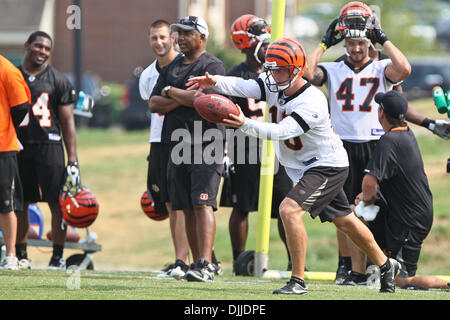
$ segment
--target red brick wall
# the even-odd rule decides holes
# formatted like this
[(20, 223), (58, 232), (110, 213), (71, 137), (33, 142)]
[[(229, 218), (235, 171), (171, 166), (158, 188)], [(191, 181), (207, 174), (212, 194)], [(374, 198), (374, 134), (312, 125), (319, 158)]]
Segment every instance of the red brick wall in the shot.
[[(82, 7), (83, 57), (84, 72), (90, 72), (98, 75), (105, 81), (124, 83), (130, 78), (135, 67), (140, 66), (145, 67), (151, 63), (155, 58), (148, 44), (148, 25), (156, 19), (164, 19), (170, 22), (175, 22), (178, 18), (178, 0), (83, 0)], [(60, 71), (73, 73), (74, 68), (73, 55), (73, 44), (74, 32), (66, 27), (66, 21), (69, 16), (66, 12), (68, 6), (73, 5), (73, 0), (57, 0), (55, 11), (55, 22), (54, 47), (52, 63)], [(254, 13), (254, 0), (227, 0), (226, 12), (227, 30), (227, 45), (231, 48), (233, 47), (229, 35), (229, 29), (234, 19), (243, 14)], [(261, 1), (261, 5), (265, 6), (265, 2)]]
[[(103, 80), (124, 83), (130, 78), (135, 67), (140, 66), (145, 67), (153, 61), (155, 57), (149, 46), (147, 28), (150, 23), (157, 19), (165, 19), (173, 23), (177, 18), (177, 0), (166, 0), (162, 1), (154, 0), (102, 0), (88, 1), (84, 0), (82, 6), (83, 58), (84, 72), (91, 72), (99, 75)], [(53, 65), (63, 72), (73, 72), (73, 31), (66, 28), (66, 20), (69, 16), (66, 12), (68, 6), (72, 4), (72, 0), (60, 0), (56, 2), (55, 36), (55, 43), (53, 55)]]

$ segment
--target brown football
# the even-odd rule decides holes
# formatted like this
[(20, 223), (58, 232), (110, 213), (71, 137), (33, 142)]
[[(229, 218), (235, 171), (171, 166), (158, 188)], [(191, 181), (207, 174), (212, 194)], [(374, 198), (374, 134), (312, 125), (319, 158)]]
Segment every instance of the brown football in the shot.
[[(67, 226), (66, 241), (69, 242), (77, 242), (80, 240), (80, 236), (77, 230), (76, 230), (70, 226)], [(52, 230), (50, 230), (47, 234), (46, 236), (49, 241), (52, 241)]]
[(225, 97), (217, 94), (207, 94), (197, 98), (194, 102), (194, 106), (197, 112), (205, 119), (211, 122), (218, 123), (222, 122), (223, 119), (229, 119), (229, 113), (239, 115), (240, 113), (238, 108), (232, 101)]

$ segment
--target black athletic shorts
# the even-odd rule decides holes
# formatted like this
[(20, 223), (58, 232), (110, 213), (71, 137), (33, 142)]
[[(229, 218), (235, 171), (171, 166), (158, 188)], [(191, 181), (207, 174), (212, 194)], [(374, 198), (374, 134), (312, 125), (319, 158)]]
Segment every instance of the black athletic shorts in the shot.
[(389, 209), (385, 201), (380, 201), (375, 204), (380, 206), (380, 210), (375, 220), (369, 223), (369, 227), (381, 249), (386, 251), (388, 256), (393, 258), (400, 262), (402, 267), (399, 277), (410, 277), (415, 276), (417, 270), (417, 266), (423, 242), (429, 232), (427, 233), (407, 226), (389, 217)]
[[(163, 176), (167, 171), (162, 169), (161, 154), (162, 144), (154, 142), (155, 143), (151, 143), (149, 155), (147, 158), (148, 162), (147, 181), (147, 189), (150, 193), (154, 202), (155, 210), (158, 213), (168, 213), (164, 202), (161, 201), (161, 181), (164, 177)], [(163, 170), (165, 172), (162, 174)], [(166, 165), (167, 168), (167, 162)]]
[(53, 203), (59, 201), (59, 194), (64, 183), (65, 171), (65, 163), (63, 145), (54, 143), (56, 144), (28, 144), (24, 145), (24, 149), (18, 154), (19, 171), (22, 184), (25, 202), (48, 202)]
[[(235, 167), (235, 173), (230, 173), (230, 176), (224, 180), (220, 202), (220, 206), (237, 208), (241, 212), (250, 212), (258, 210), (260, 171), (260, 164), (237, 164)], [(273, 179), (272, 208), (271, 217), (276, 219), (279, 215), (279, 207), (282, 201), (293, 187), (293, 183), (287, 174), (284, 167), (279, 164), (279, 168)]]
[(355, 199), (357, 195), (361, 192), (362, 181), (364, 177), (366, 167), (379, 140), (374, 140), (369, 142), (357, 143), (343, 141), (343, 145), (348, 154), (349, 164), (349, 173), (346, 181), (343, 188), (348, 200), (349, 204), (354, 204)]
[(198, 205), (212, 206), (213, 210), (217, 210), (217, 197), (223, 169), (223, 164), (182, 164), (176, 165), (171, 161), (169, 161), (168, 170), (168, 187), (170, 202), (173, 210), (179, 210), (192, 208)]
[(10, 151), (8, 152), (0, 152), (0, 213), (8, 213), (14, 211), (21, 211), (23, 206), (23, 197), (21, 184), (18, 167), (17, 158), (17, 151)]
[(161, 168), (160, 177), (160, 201), (164, 203), (169, 202), (170, 202), (168, 187), (168, 165), (170, 157), (170, 145), (165, 143), (161, 143), (160, 148), (159, 156), (160, 158), (160, 165), (161, 163), (160, 170)]
[(329, 167), (319, 166), (307, 170), (302, 178), (293, 189), (289, 192), (287, 196), (297, 202), (305, 211), (309, 212), (312, 218), (320, 217), (321, 222), (331, 222), (335, 218), (348, 215), (352, 212), (349, 206), (347, 199), (343, 190), (343, 185), (347, 177), (348, 171), (348, 167)]

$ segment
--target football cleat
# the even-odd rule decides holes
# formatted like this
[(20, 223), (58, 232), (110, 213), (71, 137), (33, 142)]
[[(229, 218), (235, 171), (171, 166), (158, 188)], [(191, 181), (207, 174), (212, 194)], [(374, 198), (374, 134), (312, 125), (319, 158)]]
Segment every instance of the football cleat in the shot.
[(210, 282), (214, 280), (214, 274), (215, 270), (212, 264), (211, 264), (207, 261), (203, 259), (199, 259), (199, 260), (186, 274), (186, 281)]
[(47, 268), (47, 270), (66, 270), (66, 263), (65, 259), (61, 258), (56, 258), (52, 257)]
[(389, 262), (390, 266), (389, 270), (380, 273), (380, 282), (381, 286), (380, 291), (382, 293), (388, 292), (386, 293), (394, 293), (395, 291), (395, 278), (401, 269), (401, 266), (399, 262), (394, 259), (390, 258), (389, 257)]
[(283, 287), (279, 289), (274, 290), (272, 294), (285, 294), (292, 295), (290, 294), (302, 295), (307, 294), (307, 287), (303, 280), (303, 284), (301, 284), (297, 281), (290, 279), (290, 281)]
[(364, 274), (357, 272), (353, 271), (349, 271), (345, 278), (340, 284), (340, 285), (353, 286), (363, 286), (367, 285), (367, 280), (368, 278), (366, 274)]

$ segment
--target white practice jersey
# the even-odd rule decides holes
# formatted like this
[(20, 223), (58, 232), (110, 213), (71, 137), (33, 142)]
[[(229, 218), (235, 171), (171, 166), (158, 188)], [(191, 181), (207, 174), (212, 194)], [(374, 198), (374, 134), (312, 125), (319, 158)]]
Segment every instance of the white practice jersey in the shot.
[(338, 135), (334, 132), (330, 122), (326, 97), (319, 89), (307, 83), (294, 95), (284, 98), (278, 93), (273, 93), (269, 91), (264, 83), (265, 73), (262, 73), (257, 80), (245, 80), (241, 78), (216, 76), (217, 82), (214, 88), (223, 93), (229, 95), (259, 99), (267, 101), (270, 124), (247, 118), (245, 123), (241, 129), (248, 134), (272, 140), (280, 163), (285, 167), (289, 176), (295, 183), (302, 178), (305, 171), (313, 167), (321, 166), (338, 167), (348, 167), (348, 156)]
[[(159, 76), (159, 73), (156, 67), (157, 61), (156, 60), (150, 65), (141, 73), (139, 81), (139, 89), (142, 100), (148, 101)], [(161, 135), (164, 119), (164, 114), (152, 113), (151, 116), (150, 139), (149, 140), (150, 143), (155, 142), (161, 142)]]
[(321, 63), (318, 65), (326, 70), (331, 120), (332, 125), (342, 140), (357, 142), (361, 142), (373, 140), (378, 140), (384, 133), (384, 132), (378, 120), (378, 105), (374, 99), (375, 95), (380, 92), (386, 92), (392, 90), (393, 84), (385, 78), (385, 67), (392, 62), (389, 58), (381, 61), (372, 60), (360, 70), (356, 72), (347, 61)]

